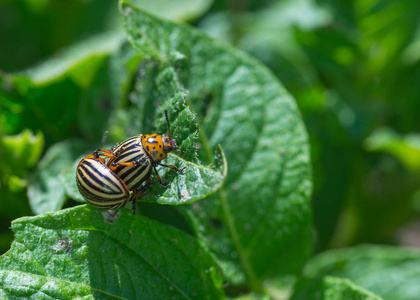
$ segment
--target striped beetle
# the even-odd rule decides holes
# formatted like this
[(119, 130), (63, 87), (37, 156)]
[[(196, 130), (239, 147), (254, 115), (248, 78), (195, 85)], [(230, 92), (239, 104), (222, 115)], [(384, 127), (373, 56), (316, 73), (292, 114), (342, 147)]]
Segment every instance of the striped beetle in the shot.
[(182, 173), (185, 168), (179, 169), (172, 165), (166, 165), (159, 162), (166, 158), (168, 153), (178, 148), (176, 142), (172, 137), (167, 110), (164, 110), (168, 128), (169, 136), (153, 134), (145, 135), (140, 134), (132, 137), (108, 150), (102, 149), (107, 136), (107, 132), (104, 133), (101, 145), (93, 154), (86, 157), (79, 163), (76, 172), (76, 180), (79, 191), (86, 200), (91, 204), (97, 207), (107, 209), (115, 209), (126, 206), (127, 202), (132, 201), (134, 215), (136, 208), (136, 201), (150, 186), (152, 181), (150, 177), (153, 169), (155, 170), (158, 182), (163, 186), (168, 186), (168, 183), (163, 182), (156, 169), (156, 165), (170, 168)]
[[(155, 171), (158, 183), (165, 187), (170, 184), (164, 183), (156, 169), (157, 165), (173, 169), (178, 172), (182, 173), (185, 168), (179, 169), (176, 166), (164, 164), (160, 162), (167, 157), (168, 153), (177, 149), (176, 140), (172, 138), (167, 110), (165, 110), (165, 115), (169, 136), (153, 134), (146, 135), (140, 134), (132, 137), (121, 143), (114, 146), (110, 151), (115, 155), (109, 159), (107, 163), (108, 167), (124, 182), (130, 191), (137, 191), (141, 187), (141, 194), (150, 187), (152, 181), (150, 177), (153, 169)], [(133, 201), (133, 210), (135, 210), (135, 201)]]
[(85, 200), (94, 206), (105, 209), (116, 209), (123, 206), (135, 196), (133, 192), (128, 189), (126, 185), (105, 163), (105, 159), (108, 158), (115, 157), (115, 154), (111, 151), (103, 149), (102, 148), (107, 136), (107, 132), (105, 132), (102, 141), (100, 148), (94, 151), (94, 153), (82, 159), (79, 163), (76, 170), (76, 180), (78, 189)]

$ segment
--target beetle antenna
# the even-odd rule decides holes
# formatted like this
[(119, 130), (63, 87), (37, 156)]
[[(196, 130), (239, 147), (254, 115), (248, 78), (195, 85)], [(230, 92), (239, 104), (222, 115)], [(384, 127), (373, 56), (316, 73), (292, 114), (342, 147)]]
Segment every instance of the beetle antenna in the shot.
[(105, 131), (104, 133), (100, 147), (101, 150), (107, 138), (108, 132), (109, 131)]
[(165, 109), (165, 115), (167, 123), (168, 130), (169, 134), (169, 139), (172, 139), (172, 134), (170, 130), (170, 125), (168, 115), (167, 109)]

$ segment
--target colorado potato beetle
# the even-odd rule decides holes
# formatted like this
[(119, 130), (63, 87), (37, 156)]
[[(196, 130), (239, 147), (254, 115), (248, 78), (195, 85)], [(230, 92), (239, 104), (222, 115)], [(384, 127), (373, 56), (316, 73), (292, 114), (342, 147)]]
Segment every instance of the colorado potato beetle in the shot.
[(106, 140), (107, 132), (105, 132), (102, 140), (101, 147), (94, 151), (94, 153), (82, 159), (79, 163), (76, 170), (76, 180), (78, 189), (85, 200), (94, 206), (105, 209), (115, 209), (123, 206), (137, 194), (129, 190), (125, 184), (105, 163), (106, 158), (114, 157), (112, 151), (102, 149), (103, 144)]
[[(177, 149), (176, 140), (172, 138), (167, 110), (165, 110), (165, 115), (169, 136), (153, 134), (144, 135), (140, 134), (132, 137), (112, 148), (111, 152), (115, 155), (108, 160), (107, 165), (126, 185), (130, 191), (136, 191), (141, 185), (143, 192), (149, 188), (151, 184), (151, 174), (153, 169), (156, 173), (157, 181), (163, 186), (168, 186), (168, 183), (164, 183), (156, 169), (157, 165), (173, 169), (178, 172), (182, 173), (185, 168), (179, 169), (176, 166), (164, 164), (160, 162), (167, 157), (168, 153)], [(135, 201), (133, 201), (133, 210), (135, 210)]]
[(169, 136), (153, 134), (145, 135), (140, 134), (132, 137), (108, 150), (102, 149), (107, 136), (107, 132), (104, 133), (101, 145), (94, 153), (82, 159), (77, 167), (76, 174), (76, 180), (79, 191), (86, 201), (96, 207), (106, 209), (116, 209), (124, 206), (131, 200), (133, 204), (133, 214), (135, 213), (136, 205), (136, 201), (150, 186), (152, 181), (150, 177), (153, 169), (155, 170), (158, 182), (163, 186), (169, 185), (163, 182), (156, 169), (156, 165), (167, 167), (182, 172), (185, 168), (179, 169), (172, 165), (166, 165), (159, 162), (167, 157), (168, 153), (177, 149), (176, 141), (172, 138), (167, 111), (165, 109), (165, 115), (169, 132)]

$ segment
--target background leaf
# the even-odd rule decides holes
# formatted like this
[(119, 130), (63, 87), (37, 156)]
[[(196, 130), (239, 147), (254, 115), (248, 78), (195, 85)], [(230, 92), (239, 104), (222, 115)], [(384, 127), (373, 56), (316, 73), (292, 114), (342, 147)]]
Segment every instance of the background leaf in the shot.
[(366, 149), (370, 151), (382, 152), (390, 154), (394, 156), (404, 164), (407, 168), (416, 172), (420, 172), (420, 134), (410, 134), (406, 136), (401, 136), (389, 128), (379, 128), (366, 139), (364, 144)]
[[(84, 147), (83, 143), (71, 142), (67, 141), (65, 142), (58, 143), (52, 146), (40, 162), (38, 169), (32, 176), (28, 189), (28, 197), (30, 200), (30, 205), (33, 212), (37, 214), (54, 211), (61, 209), (66, 199), (65, 189), (61, 181), (59, 176), (65, 167), (72, 164), (75, 158), (79, 156)], [(72, 181), (75, 181), (75, 173), (73, 170), (73, 176)]]
[[(105, 34), (81, 42), (59, 55), (33, 68), (17, 74), (0, 74), (4, 82), (1, 88), (3, 100), (0, 104), (3, 117), (0, 121), (5, 134), (14, 134), (26, 128), (42, 131), (45, 135), (45, 142), (47, 147), (56, 142), (61, 141), (73, 135), (74, 127), (80, 123), (82, 128), (82, 134), (92, 138), (92, 133), (103, 134), (105, 122), (109, 115), (107, 104), (110, 98), (109, 85), (102, 83), (110, 79), (103, 68), (107, 66), (109, 54), (118, 47), (122, 39), (121, 35), (111, 34)], [(98, 91), (98, 82), (100, 82), (100, 91)], [(87, 122), (93, 118), (94, 122)], [(96, 114), (91, 114), (93, 109)]]
[(133, 3), (145, 10), (159, 17), (175, 21), (186, 21), (194, 19), (203, 14), (209, 9), (213, 1), (214, 0), (188, 0), (176, 1), (160, 0), (152, 1), (138, 0), (134, 0)]
[[(26, 186), (26, 179), (29, 169), (35, 165), (41, 155), (43, 146), (43, 136), (41, 132), (37, 132), (36, 136), (30, 130), (24, 130), (23, 132), (17, 135), (9, 136), (3, 135), (0, 130), (0, 160), (1, 164), (0, 177), (0, 182), (7, 185), (12, 190), (21, 189)], [(18, 182), (13, 185), (14, 178)]]
[(359, 299), (362, 300), (380, 300), (381, 298), (371, 293), (356, 285), (349, 280), (327, 276), (321, 279), (301, 279), (295, 287), (295, 292), (291, 298), (291, 300), (303, 300), (307, 299), (320, 300), (347, 300)]
[[(310, 189), (308, 148), (305, 131), (292, 99), (267, 70), (248, 57), (224, 45), (219, 44), (186, 26), (173, 24), (150, 16), (129, 3), (122, 1), (121, 11), (128, 36), (135, 49), (149, 61), (145, 65), (159, 73), (143, 72), (160, 80), (164, 78), (176, 78), (175, 86), (189, 91), (187, 100), (198, 115), (203, 130), (200, 134), (201, 153), (211, 162), (213, 149), (221, 143), (229, 163), (229, 175), (222, 191), (195, 204), (185, 212), (198, 235), (202, 235), (224, 264), (226, 276), (231, 280), (236, 272), (237, 283), (243, 283), (245, 273), (253, 289), (259, 290), (262, 279), (275, 274), (297, 272), (311, 251), (310, 226), (311, 217), (308, 200)], [(174, 85), (165, 84), (168, 89), (158, 93), (168, 93)]]
[(127, 211), (121, 211), (121, 215), (108, 215), (104, 212), (84, 206), (29, 218), (22, 218), (14, 221), (12, 227), (16, 234), (12, 249), (0, 258), (0, 294), (9, 298), (28, 297), (79, 298), (83, 297), (131, 299), (140, 299), (146, 297), (172, 299), (218, 299), (223, 298), (219, 268), (212, 257), (195, 238), (170, 226), (160, 224), (143, 217), (133, 216)]
[(358, 285), (386, 299), (404, 300), (417, 299), (420, 292), (420, 288), (418, 284), (420, 273), (420, 253), (419, 249), (400, 248), (388, 246), (363, 245), (345, 249), (331, 250), (312, 258), (304, 270), (304, 274), (309, 278), (328, 276), (335, 276), (349, 279)]

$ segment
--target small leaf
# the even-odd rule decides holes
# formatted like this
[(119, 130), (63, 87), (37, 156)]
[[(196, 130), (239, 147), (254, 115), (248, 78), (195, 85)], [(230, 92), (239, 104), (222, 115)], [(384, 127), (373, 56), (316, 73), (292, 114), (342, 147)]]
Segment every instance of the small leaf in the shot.
[(214, 0), (180, 0), (176, 1), (168, 0), (156, 0), (152, 1), (138, 0), (134, 0), (133, 3), (134, 3), (143, 9), (157, 16), (175, 21), (186, 21), (194, 19), (205, 13), (210, 7)]
[(414, 300), (419, 298), (420, 292), (420, 287), (418, 283), (420, 280), (420, 251), (415, 249), (387, 246), (364, 245), (345, 249), (331, 250), (318, 255), (311, 259), (305, 268), (304, 275), (309, 278), (328, 276), (333, 276), (347, 278), (356, 284), (386, 299), (405, 300)]
[[(0, 172), (0, 182), (8, 184), (10, 180), (15, 181), (25, 181), (26, 179), (28, 170), (36, 164), (42, 152), (43, 144), (44, 141), (42, 133), (38, 131), (35, 136), (31, 131), (26, 129), (21, 134), (10, 136), (2, 135), (0, 129), (0, 163), (1, 167)], [(23, 187), (27, 184), (22, 183), (18, 183)]]
[[(39, 214), (47, 212), (54, 211), (61, 209), (66, 198), (65, 190), (59, 176), (63, 169), (71, 165), (77, 156), (78, 157), (85, 147), (79, 142), (71, 142), (67, 141), (53, 145), (41, 160), (37, 169), (30, 180), (28, 188), (28, 196), (32, 210), (35, 214)], [(73, 180), (75, 180), (75, 174)]]
[[(25, 168), (31, 167), (35, 165), (41, 155), (43, 143), (43, 136), (41, 132), (34, 134), (29, 130), (24, 130), (21, 134), (12, 136), (1, 136), (0, 140), (2, 151), (9, 163), (16, 163), (17, 165), (21, 165)], [(16, 164), (14, 167), (17, 168)]]
[[(160, 204), (170, 204), (174, 205), (181, 204), (188, 204), (200, 199), (204, 198), (217, 191), (222, 185), (227, 174), (227, 162), (222, 148), (219, 146), (217, 149), (215, 161), (211, 166), (205, 166), (196, 164), (190, 161), (183, 160), (178, 156), (174, 154), (170, 154), (170, 158), (164, 162), (168, 164), (177, 164), (178, 168), (186, 167), (183, 173), (176, 175), (173, 179), (165, 180), (171, 183), (171, 186), (167, 188), (163, 188), (156, 184), (150, 188), (146, 196), (141, 198), (142, 201), (152, 202), (156, 202)], [(159, 172), (164, 168), (160, 168)], [(165, 173), (168, 174), (169, 170)]]
[[(107, 71), (102, 69), (111, 53), (117, 49), (124, 39), (121, 32), (119, 34), (111, 33), (96, 36), (82, 42), (64, 51), (60, 54), (35, 67), (19, 73), (11, 74), (0, 73), (1, 80), (0, 91), (0, 108), (2, 112), (2, 118), (0, 118), (0, 125), (6, 134), (14, 134), (26, 128), (39, 130), (44, 134), (46, 147), (49, 147), (52, 143), (60, 141), (74, 135), (75, 127), (82, 126), (82, 132), (86, 132), (85, 126), (89, 119), (85, 118), (83, 109), (95, 109), (98, 105), (102, 115), (101, 122), (95, 121), (93, 130), (104, 124), (110, 109), (103, 105), (103, 95), (111, 85), (106, 82)], [(101, 94), (97, 92), (99, 80), (101, 85)], [(89, 95), (89, 100), (94, 99), (91, 104), (85, 99)], [(84, 94), (87, 90), (90, 94)]]
[(418, 172), (420, 172), (420, 134), (411, 134), (404, 136), (400, 135), (388, 128), (379, 128), (372, 133), (364, 142), (365, 148), (369, 151), (384, 152), (392, 155), (402, 162), (408, 169)]
[(308, 299), (317, 300), (352, 300), (356, 299), (361, 300), (380, 300), (383, 299), (356, 285), (349, 280), (327, 276), (320, 279), (301, 279), (295, 286), (295, 290), (291, 300), (304, 300)]
[(212, 255), (204, 249), (195, 238), (175, 228), (138, 216), (133, 216), (127, 211), (122, 211), (120, 215), (107, 213), (84, 206), (74, 208), (33, 217), (22, 218), (14, 221), (12, 227), (16, 234), (12, 248), (0, 258), (0, 295), (6, 295), (10, 298), (44, 298), (67, 299), (81, 298), (112, 299), (223, 299), (221, 275)]
[[(66, 195), (74, 200), (75, 200), (82, 203), (86, 203), (86, 201), (80, 193), (77, 187), (76, 181), (75, 180), (76, 174), (76, 170), (79, 163), (86, 155), (81, 155), (75, 160), (73, 164), (70, 164), (63, 167), (60, 172), (58, 177), (61, 183), (64, 188)], [(50, 200), (53, 201), (53, 199)]]
[(96, 72), (103, 63), (104, 59), (117, 49), (123, 41), (122, 32), (111, 32), (98, 35), (74, 45), (58, 55), (35, 67), (22, 72), (20, 76), (28, 77), (34, 85), (45, 85), (57, 80), (64, 76), (70, 76), (80, 87), (85, 88), (90, 84)]
[[(185, 106), (181, 100), (175, 97), (173, 101), (169, 100), (161, 107), (161, 111), (167, 107), (172, 111), (176, 111), (177, 115), (176, 120), (170, 117), (171, 127), (173, 134), (173, 138), (178, 141), (178, 148), (181, 153), (175, 152), (170, 153), (169, 158), (164, 161), (165, 164), (176, 165), (178, 169), (186, 168), (182, 174), (177, 173), (173, 170), (162, 167), (157, 170), (164, 181), (171, 183), (170, 187), (162, 187), (156, 183), (150, 188), (145, 196), (140, 199), (140, 201), (155, 202), (162, 204), (187, 204), (206, 197), (220, 189), (227, 175), (227, 162), (223, 150), (219, 144), (214, 156), (214, 161), (209, 167), (202, 164), (197, 155), (196, 139), (198, 139), (198, 129), (195, 120), (195, 116), (191, 111), (188, 106)], [(157, 128), (157, 132), (162, 132), (166, 131), (166, 120), (159, 116), (159, 122), (155, 122)], [(163, 114), (157, 113), (158, 116)]]

